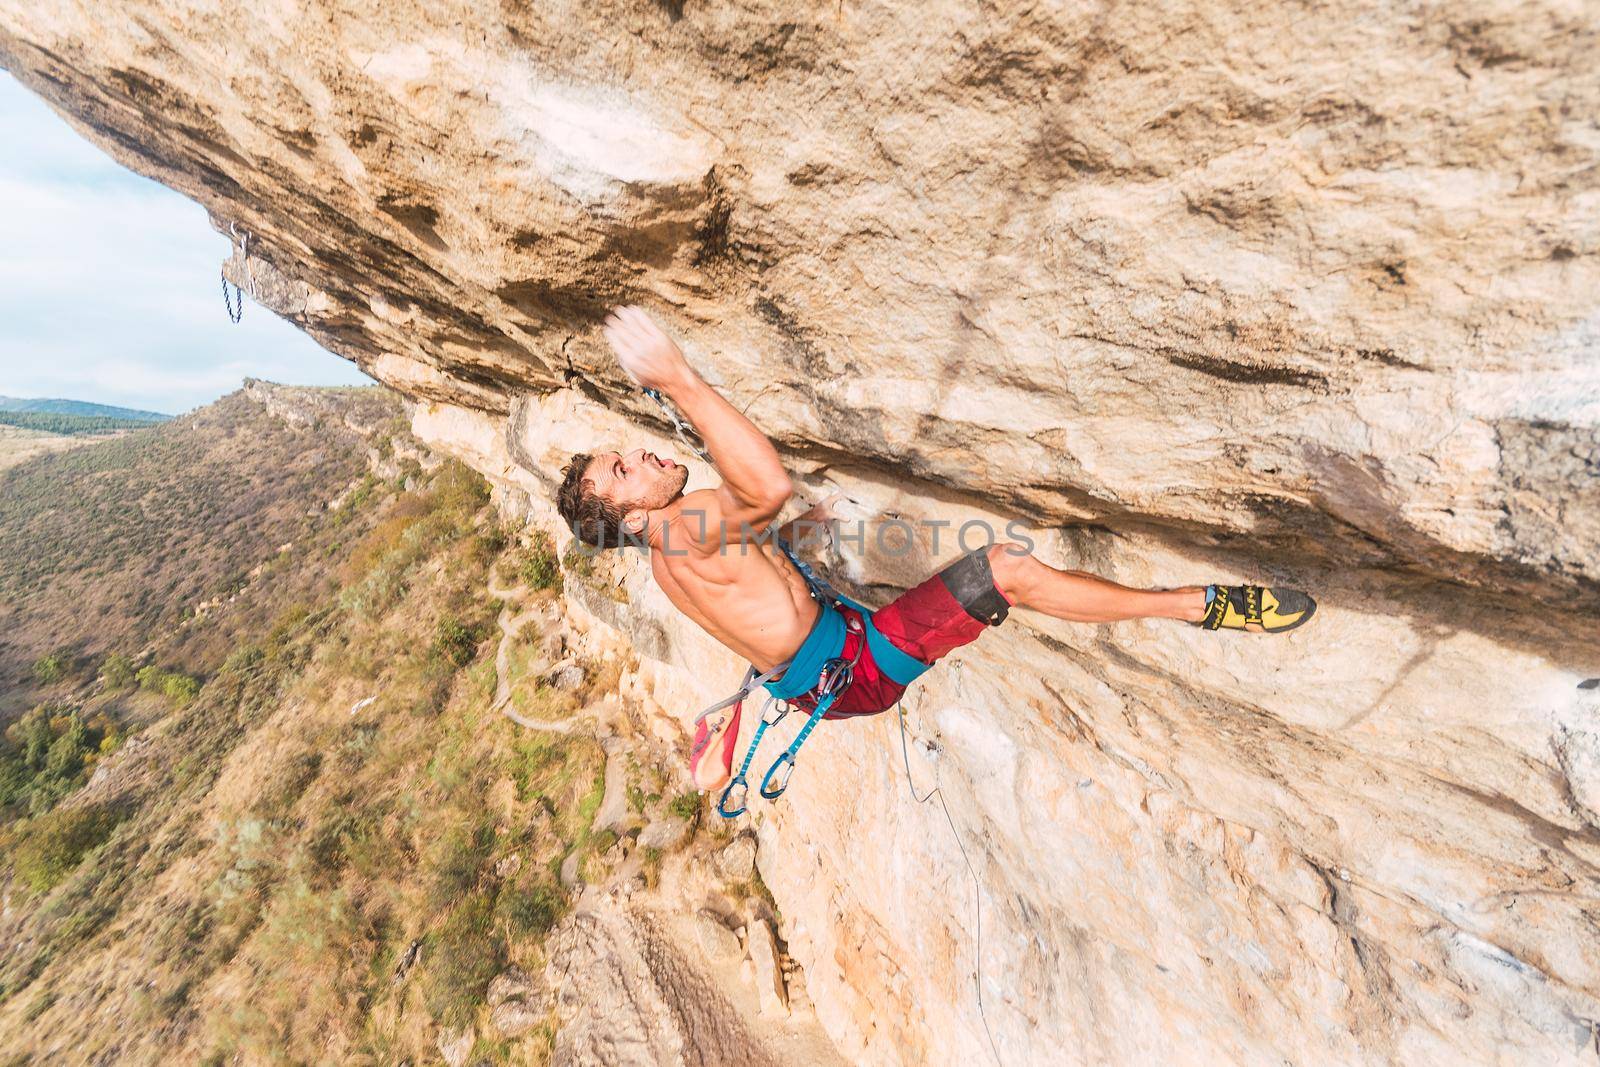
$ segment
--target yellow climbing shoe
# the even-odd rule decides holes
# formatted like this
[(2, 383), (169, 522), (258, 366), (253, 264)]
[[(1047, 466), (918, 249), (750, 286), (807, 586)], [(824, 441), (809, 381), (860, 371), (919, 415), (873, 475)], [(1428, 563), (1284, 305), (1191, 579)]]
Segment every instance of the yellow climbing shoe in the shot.
[(1226, 629), (1246, 630), (1253, 632), (1282, 633), (1302, 625), (1312, 617), (1316, 608), (1314, 599), (1300, 591), (1275, 587), (1213, 585), (1207, 590), (1210, 595), (1205, 617), (1197, 625), (1209, 630)]

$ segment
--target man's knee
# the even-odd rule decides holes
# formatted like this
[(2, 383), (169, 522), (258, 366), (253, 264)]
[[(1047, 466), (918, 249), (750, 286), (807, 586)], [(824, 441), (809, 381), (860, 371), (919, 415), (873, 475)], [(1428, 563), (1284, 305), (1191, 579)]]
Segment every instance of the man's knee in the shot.
[(1032, 558), (1023, 546), (1011, 543), (998, 543), (970, 553), (946, 570), (942, 575), (948, 588), (970, 615), (992, 626), (1003, 622), (1011, 606), (1019, 602), (1026, 567)]
[(1010, 542), (1001, 542), (989, 546), (986, 552), (994, 583), (1012, 603), (1016, 603), (1020, 598), (1034, 561), (1030, 550), (1021, 544)]

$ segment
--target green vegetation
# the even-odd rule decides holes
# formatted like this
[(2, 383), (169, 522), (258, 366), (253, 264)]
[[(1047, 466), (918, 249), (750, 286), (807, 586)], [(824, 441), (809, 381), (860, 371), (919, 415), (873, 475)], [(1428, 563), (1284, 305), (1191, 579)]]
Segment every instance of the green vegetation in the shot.
[(679, 795), (668, 806), (669, 813), (679, 818), (691, 820), (697, 817), (702, 808), (703, 799), (702, 794), (696, 791), (689, 791)]
[(87, 721), (76, 711), (58, 703), (39, 704), (8, 727), (0, 746), (0, 823), (5, 811), (13, 809), (36, 814), (45, 812), (70, 793), (99, 758), (117, 749), (123, 738), (116, 724), (102, 714)]
[(583, 579), (591, 579), (594, 573), (595, 552), (586, 551), (582, 543), (574, 539), (562, 556), (561, 565), (565, 572)]
[[(216, 565), (205, 583), (191, 582), (195, 546), (210, 534), (177, 524), (123, 564), (156, 584), (149, 613), (87, 640), (72, 639), (79, 682), (98, 661), (98, 684), (31, 709), (0, 742), (0, 895), (12, 901), (0, 971), (0, 1063), (51, 1036), (85, 1058), (187, 1062), (425, 1062), (440, 1025), (485, 1024), (487, 983), (507, 966), (543, 967), (543, 940), (571, 906), (558, 874), (570, 860), (581, 873), (616, 857), (617, 834), (590, 829), (604, 794), (605, 752), (593, 737), (523, 730), (491, 709), (496, 667), (482, 651), (500, 605), (485, 593), (490, 567), (504, 567), (533, 588), (559, 589), (562, 573), (548, 536), (518, 550), (487, 510), (487, 484), (457, 463), (392, 480), (350, 475), (333, 492), (313, 476), (281, 498), (297, 512), (292, 551), (253, 528), (228, 534), (266, 554), (202, 556)], [(616, 680), (622, 665), (589, 665), (577, 691), (537, 683), (552, 666), (536, 633), (515, 646), (524, 699), (553, 715)], [(117, 481), (162, 502), (165, 482), (143, 470), (113, 471), (100, 456), (82, 483), (89, 509), (112, 504), (93, 484)], [(541, 1062), (554, 1040), (553, 1026), (512, 1042), (480, 1041), (473, 1055), (497, 1063)], [(91, 790), (73, 795), (123, 738), (119, 714), (150, 739), (106, 768)], [(184, 625), (163, 607), (175, 596), (211, 602)], [(8, 562), (0, 564), (0, 597), (34, 579)], [(19, 675), (53, 654), (62, 637), (14, 662)], [(28, 495), (24, 525), (44, 515), (43, 495)], [(103, 1004), (122, 1008), (123, 1027), (105, 1028)], [(134, 464), (177, 461), (150, 445)], [(272, 480), (278, 472), (239, 472), (235, 448), (231, 477)], [(0, 504), (0, 552), (8, 542), (7, 500)], [(307, 515), (306, 497), (341, 504)], [(649, 879), (658, 876), (662, 856), (643, 855)], [(84, 539), (69, 560), (105, 545)], [(237, 591), (233, 605), (217, 605), (221, 591)]]
[(492, 979), (505, 966), (505, 945), (496, 928), (493, 897), (475, 892), (450, 911), (444, 922), (434, 931), (425, 950), (429, 958), (423, 979), (424, 994), (430, 1014), (443, 1025), (458, 1026), (469, 1021)]
[(151, 420), (49, 412), (20, 412), (0, 411), (0, 425), (9, 425), (26, 429), (65, 435), (104, 434), (121, 430), (146, 428), (152, 425)]
[(128, 689), (136, 683), (136, 668), (133, 660), (119, 653), (108, 656), (102, 664), (99, 677), (106, 690), (114, 692)]
[(31, 412), (103, 417), (131, 420), (145, 424), (167, 421), (172, 417), (156, 412), (61, 398), (19, 398), (0, 396), (0, 412)]
[(664, 857), (663, 849), (652, 847), (646, 847), (641, 850), (642, 872), (647, 887), (652, 888), (658, 884), (662, 862)]
[(41, 685), (52, 685), (65, 680), (76, 672), (78, 666), (77, 659), (70, 649), (58, 649), (34, 661), (32, 668), (34, 679)]
[(148, 665), (138, 670), (134, 676), (137, 683), (141, 689), (160, 694), (177, 703), (183, 704), (193, 700), (199, 693), (201, 685), (199, 680), (181, 672), (162, 669), (154, 665)]
[(359, 515), (379, 490), (381, 482), (369, 471), (352, 490), (346, 493), (331, 517), (332, 523), (339, 526), (345, 525), (355, 516)]
[(472, 531), (474, 514), (488, 501), (488, 487), (479, 476), (453, 459), (439, 466), (425, 492), (402, 494), (388, 516), (352, 554), (346, 573), (357, 577), (341, 594), (341, 607), (372, 620), (387, 612), (405, 593), (414, 568), (440, 548)]
[(14, 852), (15, 869), (19, 878), (36, 892), (44, 892), (54, 887), (76, 868), (86, 854), (106, 842), (120, 820), (116, 813), (105, 807), (90, 806), (49, 812), (33, 821)]
[[(172, 630), (197, 604), (245, 586), (251, 567), (270, 560), (256, 584), (272, 587), (251, 601), (264, 611), (271, 600), (323, 595), (310, 587), (326, 580), (326, 567), (302, 565), (298, 551), (278, 554), (279, 546), (317, 543), (334, 558), (344, 554), (319, 507), (359, 478), (365, 467), (365, 443), (350, 434), (296, 430), (243, 396), (231, 396), (187, 417), (28, 461), (0, 473), (0, 600), (7, 608), (5, 641), (0, 641), (0, 694), (26, 698), (20, 687), (35, 687), (31, 664), (56, 648), (69, 647), (90, 663), (117, 649), (130, 653), (157, 636), (172, 640), (166, 658), (193, 673), (210, 674), (233, 648), (236, 624), (218, 625), (215, 610), (202, 625)], [(371, 513), (344, 534), (352, 540), (365, 534)]]
[(483, 637), (486, 628), (479, 624), (468, 624), (455, 617), (451, 616), (439, 620), (431, 650), (432, 654), (445, 660), (457, 668), (464, 667), (476, 658), (477, 648)]
[(614, 582), (606, 580), (603, 573), (597, 571), (601, 556), (574, 540), (561, 556), (561, 570), (568, 579), (575, 579), (584, 586), (597, 592), (616, 602), (626, 604), (628, 600), (628, 593)]
[(506, 548), (510, 540), (508, 532), (499, 521), (487, 521), (474, 540), (473, 549), (475, 561), (487, 569)]
[(552, 540), (545, 530), (533, 530), (530, 535), (529, 543), (516, 550), (508, 561), (507, 570), (518, 581), (530, 590), (560, 592), (562, 588), (562, 568)]

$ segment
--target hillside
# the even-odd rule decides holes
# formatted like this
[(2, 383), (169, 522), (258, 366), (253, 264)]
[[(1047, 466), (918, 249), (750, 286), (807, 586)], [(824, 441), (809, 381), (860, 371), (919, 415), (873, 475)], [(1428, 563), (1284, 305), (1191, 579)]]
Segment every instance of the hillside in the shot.
[(68, 451), (94, 443), (102, 439), (101, 435), (64, 435), (0, 423), (0, 472), (23, 463), (37, 456)]
[(161, 414), (71, 400), (0, 397), (0, 472), (40, 455), (69, 451), (102, 438), (117, 436), (128, 430), (143, 428), (171, 418)]
[[(0, 1061), (9, 1064), (451, 1063), (455, 1064), (629, 1063), (639, 1048), (763, 1067), (780, 1063), (843, 1067), (819, 1031), (799, 973), (772, 934), (780, 918), (754, 869), (754, 840), (723, 824), (708, 828), (674, 747), (650, 736), (643, 704), (618, 693), (620, 676), (637, 665), (616, 645), (584, 636), (561, 598), (566, 580), (604, 587), (590, 569), (554, 558), (548, 533), (501, 522), (482, 478), (456, 462), (439, 462), (390, 425), (391, 401), (379, 398), (375, 422), (357, 409), (372, 397), (258, 384), (178, 421), (114, 470), (137, 485), (202, 485), (231, 444), (241, 478), (268, 484), (286, 446), (307, 440), (272, 420), (314, 427), (341, 462), (311, 467), (273, 500), (303, 508), (295, 539), (195, 624), (158, 615), (126, 618), (123, 631), (151, 641), (145, 669), (112, 653), (55, 687), (0, 740)], [(169, 573), (200, 533), (169, 525), (170, 538), (142, 549), (152, 573)], [(364, 440), (372, 470), (357, 467), (337, 507), (321, 508), (322, 494)], [(95, 497), (62, 495), (56, 515), (61, 522), (96, 522)], [(335, 423), (370, 427), (348, 444)], [(228, 535), (239, 551), (253, 544), (246, 531)], [(201, 516), (204, 531), (233, 529)]]
[[(32, 690), (34, 662), (52, 653), (80, 670), (111, 652), (137, 657), (152, 637), (226, 599), (247, 581), (251, 572), (303, 537), (316, 516), (366, 469), (367, 440), (336, 425), (296, 427), (271, 414), (264, 403), (239, 392), (184, 417), (64, 453), (42, 457), (0, 473), (0, 691), (6, 694), (0, 713), (14, 714)], [(183, 629), (172, 651), (197, 672), (213, 670), (229, 647), (207, 624)], [(351, 406), (375, 424), (400, 418), (399, 405), (376, 389), (351, 398)]]
[(0, 412), (0, 425), (12, 426), (25, 430), (62, 435), (105, 435), (114, 431), (145, 427), (151, 425), (149, 420), (122, 418), (108, 416), (26, 411), (22, 412)]
[(0, 412), (47, 414), (58, 414), (91, 418), (122, 420), (133, 422), (160, 422), (169, 420), (172, 416), (156, 412), (61, 398), (21, 398), (0, 396)]

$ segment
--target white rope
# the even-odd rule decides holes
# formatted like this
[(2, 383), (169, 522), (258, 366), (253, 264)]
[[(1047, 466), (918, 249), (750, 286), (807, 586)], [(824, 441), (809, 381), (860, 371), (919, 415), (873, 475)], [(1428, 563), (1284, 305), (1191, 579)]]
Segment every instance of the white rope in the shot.
[(981, 887), (979, 879), (943, 796), (941, 786), (935, 785), (926, 795), (918, 797), (912, 778), (906, 736), (905, 714), (902, 704), (897, 701), (896, 708), (899, 723), (908, 789), (913, 800), (921, 806), (937, 795), (940, 804), (973, 882), (975, 917), (974, 929), (975, 945), (974, 954), (975, 962), (974, 983), (978, 1008), (991, 1051), (997, 1064), (1003, 1064), (987, 1020), (982, 993), (981, 963), (982, 958), (981, 923)]

